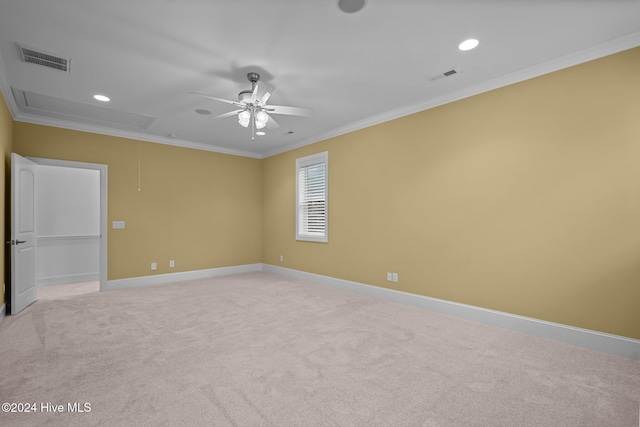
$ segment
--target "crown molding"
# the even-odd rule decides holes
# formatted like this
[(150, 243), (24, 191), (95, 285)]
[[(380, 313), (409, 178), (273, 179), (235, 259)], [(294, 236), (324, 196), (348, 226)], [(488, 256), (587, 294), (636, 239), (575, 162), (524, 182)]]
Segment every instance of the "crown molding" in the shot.
[(199, 143), (178, 139), (173, 139), (150, 135), (136, 131), (122, 130), (100, 126), (73, 122), (61, 119), (38, 116), (19, 112), (13, 116), (15, 121), (68, 129), (79, 131), (149, 142), (186, 148), (231, 155), (261, 159), (263, 156), (257, 153), (241, 150), (235, 150), (222, 147)]
[(266, 153), (263, 157), (266, 158), (308, 145), (369, 127), (422, 111), (440, 106), (489, 91), (527, 80), (577, 65), (640, 46), (640, 32), (636, 32), (591, 47), (526, 68), (518, 70), (491, 80), (415, 104), (396, 109), (352, 123), (305, 140), (299, 143)]
[(79, 131), (130, 139), (175, 146), (185, 148), (231, 155), (261, 159), (263, 156), (258, 153), (241, 150), (236, 150), (178, 139), (173, 139), (146, 135), (141, 132), (115, 129), (101, 126), (78, 123), (66, 120), (33, 115), (20, 112), (11, 90), (11, 87), (6, 77), (6, 69), (2, 59), (0, 56), (0, 89), (14, 121), (48, 126)]
[(6, 69), (0, 56), (0, 88), (14, 120), (24, 122), (144, 141), (224, 154), (261, 159), (273, 156), (322, 141), (426, 110), (546, 74), (640, 46), (640, 32), (636, 32), (539, 64), (460, 90), (419, 103), (396, 109), (349, 124), (284, 147), (263, 154), (244, 150), (237, 150), (183, 140), (146, 135), (140, 132), (114, 129), (105, 127), (77, 123), (59, 119), (48, 118), (21, 113), (12, 95), (11, 89), (6, 77)]

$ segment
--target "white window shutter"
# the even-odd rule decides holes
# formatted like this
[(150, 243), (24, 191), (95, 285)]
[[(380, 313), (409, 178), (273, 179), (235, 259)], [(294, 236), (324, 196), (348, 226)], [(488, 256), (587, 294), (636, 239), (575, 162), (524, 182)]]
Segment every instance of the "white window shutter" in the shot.
[(328, 152), (318, 154), (296, 160), (297, 176), (297, 186), (296, 205), (297, 209), (296, 240), (302, 240), (324, 242), (328, 242), (328, 203)]

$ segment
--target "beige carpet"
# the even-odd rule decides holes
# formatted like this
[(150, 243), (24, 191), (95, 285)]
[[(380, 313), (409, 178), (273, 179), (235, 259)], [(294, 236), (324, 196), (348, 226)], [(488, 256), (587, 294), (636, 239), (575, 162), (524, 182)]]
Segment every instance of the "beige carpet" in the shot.
[[(190, 282), (119, 291), (83, 294), (71, 298), (40, 300), (16, 316), (7, 317), (0, 327), (0, 402), (36, 403), (38, 413), (0, 413), (0, 426), (44, 425), (173, 426), (181, 425), (262, 426), (638, 426), (640, 418), (640, 362), (454, 318), (319, 285), (265, 273), (252, 273)], [(68, 413), (68, 403), (90, 403), (90, 412)], [(47, 403), (64, 406), (64, 413), (43, 413)]]
[(84, 283), (70, 284), (50, 286), (41, 287), (37, 289), (37, 299), (41, 301), (44, 300), (73, 298), (80, 295), (91, 293), (95, 293), (100, 291), (100, 282), (86, 282)]

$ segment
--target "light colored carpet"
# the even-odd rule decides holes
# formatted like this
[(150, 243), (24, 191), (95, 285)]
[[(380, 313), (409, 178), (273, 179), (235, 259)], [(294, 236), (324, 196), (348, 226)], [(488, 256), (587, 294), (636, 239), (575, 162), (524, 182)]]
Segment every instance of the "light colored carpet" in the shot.
[(86, 282), (84, 283), (70, 284), (50, 286), (41, 287), (37, 289), (37, 299), (40, 300), (63, 299), (72, 298), (83, 294), (92, 293), (96, 293), (100, 291), (100, 282)]
[[(86, 294), (58, 300), (40, 300), (16, 316), (7, 317), (0, 327), (0, 402), (36, 402), (38, 413), (0, 413), (0, 425), (52, 425), (167, 426), (188, 425), (243, 426), (638, 426), (640, 415), (640, 362), (476, 323), (310, 283), (266, 273), (247, 274), (128, 290)], [(90, 403), (91, 412), (67, 413), (67, 403)], [(64, 413), (41, 413), (41, 403), (64, 404)]]

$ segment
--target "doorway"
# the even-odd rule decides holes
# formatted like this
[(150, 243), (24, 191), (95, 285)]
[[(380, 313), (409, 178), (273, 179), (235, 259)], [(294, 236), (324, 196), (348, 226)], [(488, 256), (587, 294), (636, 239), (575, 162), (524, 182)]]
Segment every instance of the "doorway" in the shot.
[[(43, 290), (42, 295), (49, 295), (64, 285), (63, 293), (81, 293), (89, 289), (104, 289), (107, 279), (107, 165), (39, 158), (27, 158), (42, 167), (37, 170), (38, 203), (44, 205), (36, 208), (38, 230), (36, 258), (36, 283), (38, 291)], [(64, 185), (74, 191), (63, 191)]]

